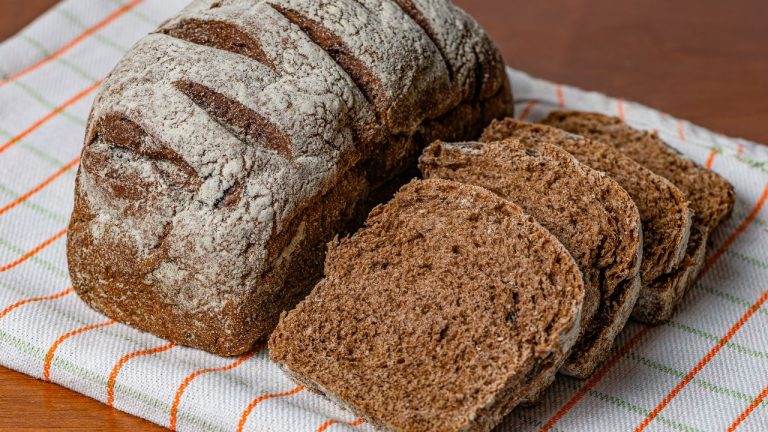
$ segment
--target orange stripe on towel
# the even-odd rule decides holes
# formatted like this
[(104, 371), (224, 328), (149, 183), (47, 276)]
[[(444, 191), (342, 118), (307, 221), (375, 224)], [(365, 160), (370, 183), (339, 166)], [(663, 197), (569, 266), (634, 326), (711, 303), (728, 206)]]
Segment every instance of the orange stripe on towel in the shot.
[(710, 258), (699, 276), (700, 277), (707, 273), (722, 256), (726, 251), (736, 240), (750, 225), (755, 219), (768, 199), (768, 186), (767, 184), (760, 198), (754, 207), (745, 219), (727, 239), (723, 244)]
[(364, 423), (366, 422), (362, 419), (358, 419), (352, 422), (342, 422), (338, 420), (329, 420), (321, 425), (317, 430), (316, 432), (322, 432), (329, 428), (331, 425), (336, 424), (342, 424), (355, 427)]
[(49, 56), (34, 64), (13, 75), (7, 79), (0, 82), (0, 88), (38, 69), (60, 57), (65, 53), (79, 44), (98, 31), (106, 27), (118, 18), (144, 1), (142, 0), (134, 0), (122, 6), (116, 11), (86, 30), (82, 33), (70, 41), (61, 48)]
[(709, 155), (707, 160), (706, 163), (706, 168), (711, 170), (713, 166), (714, 161), (719, 151), (715, 148), (713, 148)]
[[(540, 431), (546, 431), (552, 428), (567, 412), (571, 410), (586, 393), (599, 382), (624, 354), (630, 350), (652, 327), (648, 326), (643, 329), (622, 347), (617, 355), (616, 355), (585, 384), (546, 424)], [(725, 252), (746, 229), (756, 217), (768, 198), (768, 184), (761, 197), (753, 209), (747, 217), (708, 261), (706, 265), (698, 277), (703, 276), (722, 257)]]
[(124, 356), (117, 362), (110, 373), (107, 388), (107, 405), (111, 407), (114, 406), (114, 389), (117, 377), (123, 366), (131, 359), (142, 356), (155, 354), (166, 351), (177, 345), (170, 343), (156, 348), (135, 351)]
[(290, 396), (300, 392), (304, 390), (304, 386), (300, 385), (289, 391), (280, 393), (265, 394), (254, 399), (247, 407), (243, 412), (239, 421), (238, 425), (237, 432), (242, 432), (245, 425), (250, 414), (257, 405), (266, 400), (270, 399)]
[(264, 346), (262, 345), (252, 351), (241, 356), (234, 362), (228, 365), (216, 368), (208, 368), (199, 370), (187, 376), (182, 382), (175, 394), (171, 409), (170, 415), (169, 428), (172, 430), (176, 430), (178, 408), (180, 404), (183, 394), (192, 381), (202, 375), (215, 372), (224, 372), (236, 368), (257, 353)]
[(565, 105), (564, 95), (561, 84), (557, 84), (556, 87), (556, 91), (559, 109), (563, 109)]
[(739, 416), (729, 427), (726, 432), (733, 432), (768, 396), (768, 386), (766, 386), (761, 393)]
[(648, 326), (639, 331), (588, 381), (574, 394), (540, 430), (540, 432), (546, 432), (553, 428), (557, 422), (565, 416), (568, 412), (572, 410), (575, 406), (597, 383), (601, 381), (604, 377), (619, 361), (623, 356), (627, 353), (649, 332), (652, 327)]
[(100, 86), (101, 81), (98, 81), (74, 96), (34, 123), (24, 131), (12, 138), (0, 147), (0, 153), (1, 153), (28, 136), (37, 129), (55, 117), (62, 112), (82, 99)]
[(19, 265), (38, 253), (63, 236), (67, 233), (67, 227), (31, 250), (18, 259), (0, 268), (0, 273), (7, 271)]
[(78, 163), (80, 161), (80, 157), (78, 156), (57, 171), (52, 175), (32, 189), (25, 193), (9, 204), (4, 207), (0, 208), (0, 216), (22, 203), (46, 187), (63, 174)]
[(524, 121), (529, 114), (531, 110), (535, 107), (538, 101), (533, 100), (529, 102), (528, 102), (521, 113), (519, 117), (519, 121)]
[(108, 320), (108, 321), (98, 324), (89, 325), (66, 333), (58, 338), (50, 348), (45, 357), (43, 373), (43, 381), (50, 381), (50, 371), (52, 362), (56, 351), (60, 345), (68, 339), (74, 336), (99, 328), (107, 327), (116, 323), (116, 320)]
[(765, 291), (762, 295), (740, 318), (719, 341), (674, 388), (664, 398), (644, 420), (635, 430), (635, 432), (642, 432), (658, 415), (682, 390), (719, 352), (732, 338), (741, 328), (762, 306), (768, 299), (768, 291)]
[(30, 298), (17, 302), (7, 307), (0, 312), (0, 319), (4, 318), (7, 314), (16, 309), (26, 304), (57, 299), (65, 296), (75, 291), (71, 287), (67, 289), (53, 295)]

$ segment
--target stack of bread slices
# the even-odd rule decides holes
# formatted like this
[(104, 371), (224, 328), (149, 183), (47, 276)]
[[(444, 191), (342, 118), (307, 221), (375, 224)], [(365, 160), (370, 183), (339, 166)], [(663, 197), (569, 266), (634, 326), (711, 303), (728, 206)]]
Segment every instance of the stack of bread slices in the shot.
[(304, 301), (283, 316), (269, 343), (271, 356), (295, 380), (345, 406), (378, 428), (401, 431), (488, 431), (518, 404), (535, 401), (558, 372), (580, 378), (588, 378), (609, 354), (615, 338), (630, 317), (651, 324), (666, 322), (701, 268), (709, 235), (732, 212), (735, 191), (723, 178), (682, 157), (653, 134), (633, 129), (618, 119), (591, 113), (555, 112), (538, 125), (509, 119), (492, 122), (478, 142), (434, 142), (424, 150), (418, 165), (424, 178), (405, 185), (391, 201), (372, 210), (364, 227), (352, 236), (330, 243), (324, 278)]

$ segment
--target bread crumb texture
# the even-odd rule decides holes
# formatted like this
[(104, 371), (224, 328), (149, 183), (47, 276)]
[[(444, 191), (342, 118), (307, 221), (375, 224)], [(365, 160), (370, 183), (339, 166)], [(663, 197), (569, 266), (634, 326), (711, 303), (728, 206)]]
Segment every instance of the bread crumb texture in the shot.
[(517, 121), (513, 117), (502, 120), (493, 122), (483, 133), (482, 141), (498, 141), (508, 138), (517, 138), (530, 141), (546, 141), (564, 149), (584, 164), (591, 168), (605, 173), (627, 191), (637, 206), (642, 220), (643, 236), (643, 260), (641, 270), (644, 284), (670, 271), (682, 260), (690, 231), (692, 213), (682, 192), (668, 180), (652, 172), (610, 145), (582, 137), (551, 126)]
[(424, 431), (489, 430), (530, 392), (532, 383), (541, 381), (541, 374), (553, 375), (575, 340), (584, 293), (580, 272), (563, 245), (519, 208), (485, 189), (442, 180), (413, 181), (398, 192), (392, 201), (373, 210), (363, 229), (332, 244), (326, 260), (326, 277), (298, 307), (284, 315), (270, 340), (270, 356), (309, 386), (346, 402), (351, 409), (374, 424), (387, 430)]
[(634, 318), (652, 324), (659, 324), (670, 319), (675, 307), (680, 301), (688, 286), (692, 284), (703, 265), (707, 242), (712, 231), (732, 213), (735, 202), (735, 192), (733, 186), (718, 174), (698, 165), (664, 143), (657, 134), (632, 128), (618, 118), (595, 113), (579, 112), (553, 112), (542, 122), (609, 145), (621, 152), (656, 174), (665, 178), (675, 185), (683, 194), (692, 212), (692, 219), (690, 233), (683, 258), (675, 268), (648, 283), (645, 291), (655, 294), (642, 296), (633, 314)]

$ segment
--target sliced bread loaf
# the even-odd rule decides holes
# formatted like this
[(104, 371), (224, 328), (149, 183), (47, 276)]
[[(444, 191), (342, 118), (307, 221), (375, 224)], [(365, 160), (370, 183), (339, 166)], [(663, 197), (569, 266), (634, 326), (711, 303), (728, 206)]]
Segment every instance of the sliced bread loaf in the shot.
[(574, 257), (584, 276), (586, 292), (582, 331), (574, 351), (563, 367), (563, 372), (576, 377), (587, 377), (608, 354), (615, 337), (624, 326), (635, 304), (640, 288), (639, 268), (642, 245), (640, 220), (637, 208), (628, 194), (610, 178), (581, 164), (570, 154), (558, 147), (538, 140), (528, 141), (510, 139), (499, 142), (450, 144), (438, 141), (430, 145), (420, 157), (420, 169), (426, 178), (442, 178), (482, 186), (519, 205), (560, 240)]
[(422, 148), (434, 139), (461, 140), (477, 136), (490, 120), (513, 112), (512, 95), (501, 55), (479, 24), (448, 0), (192, 0), (186, 8), (136, 43), (105, 79), (91, 109), (76, 185), (75, 202), (67, 236), (68, 264), (73, 287), (84, 302), (109, 317), (171, 341), (222, 355), (245, 354), (270, 335), (282, 311), (293, 308), (321, 279), (326, 243), (340, 232), (358, 228), (357, 214), (409, 179), (402, 174), (414, 169)]
[(515, 205), (482, 188), (439, 180), (414, 181), (401, 189), (389, 203), (373, 209), (365, 226), (353, 236), (330, 244), (325, 267), (326, 276), (295, 309), (283, 315), (269, 342), (271, 358), (296, 380), (342, 404), (380, 429), (402, 431), (488, 431), (528, 394), (549, 383), (577, 337), (584, 289), (579, 269), (564, 247), (547, 231)]
[(693, 281), (700, 270), (704, 260), (707, 241), (710, 234), (732, 212), (735, 201), (735, 190), (726, 180), (714, 172), (699, 166), (664, 143), (657, 134), (634, 129), (618, 118), (595, 113), (575, 112), (553, 112), (543, 123), (605, 143), (615, 148), (655, 173), (668, 179), (683, 192), (693, 212), (691, 234), (684, 259), (673, 271), (653, 281), (648, 288), (663, 294), (655, 297), (659, 302), (643, 302), (633, 316), (637, 319), (650, 323), (661, 323), (671, 318), (674, 308), (678, 304), (686, 289)]
[(622, 186), (631, 196), (638, 208), (642, 220), (643, 236), (643, 258), (641, 268), (643, 287), (633, 313), (636, 317), (655, 316), (669, 304), (685, 284), (685, 280), (672, 278), (670, 274), (683, 260), (689, 240), (692, 213), (682, 192), (668, 180), (643, 167), (628, 156), (605, 143), (584, 138), (550, 126), (523, 122), (510, 118), (494, 122), (484, 131), (482, 141), (497, 141), (512, 137), (525, 141), (543, 141), (555, 144), (572, 154), (582, 163), (596, 170), (604, 172)]

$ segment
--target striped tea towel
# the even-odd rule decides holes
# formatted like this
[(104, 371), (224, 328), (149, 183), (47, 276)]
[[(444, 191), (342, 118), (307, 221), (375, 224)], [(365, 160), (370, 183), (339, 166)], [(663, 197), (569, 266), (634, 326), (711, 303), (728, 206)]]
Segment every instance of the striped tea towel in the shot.
[[(185, 0), (66, 0), (0, 47), (0, 364), (72, 389), (114, 407), (173, 429), (213, 431), (365, 431), (373, 428), (328, 401), (289, 381), (269, 360), (265, 350), (235, 358), (222, 358), (189, 348), (180, 347), (112, 321), (86, 307), (70, 289), (65, 254), (66, 225), (72, 208), (74, 179), (90, 105), (101, 80), (131, 45), (185, 5)], [(768, 253), (768, 150), (755, 144), (719, 135), (640, 105), (539, 80), (510, 69), (520, 116), (535, 121), (554, 108), (598, 111), (621, 116), (638, 128), (657, 130), (666, 141), (691, 158), (725, 176), (736, 188), (738, 198), (735, 213), (714, 235), (705, 273), (689, 292), (671, 323), (653, 328), (631, 322), (618, 341), (615, 355), (587, 382), (560, 377), (537, 407), (515, 410), (500, 430), (615, 431), (682, 431), (768, 431)]]

